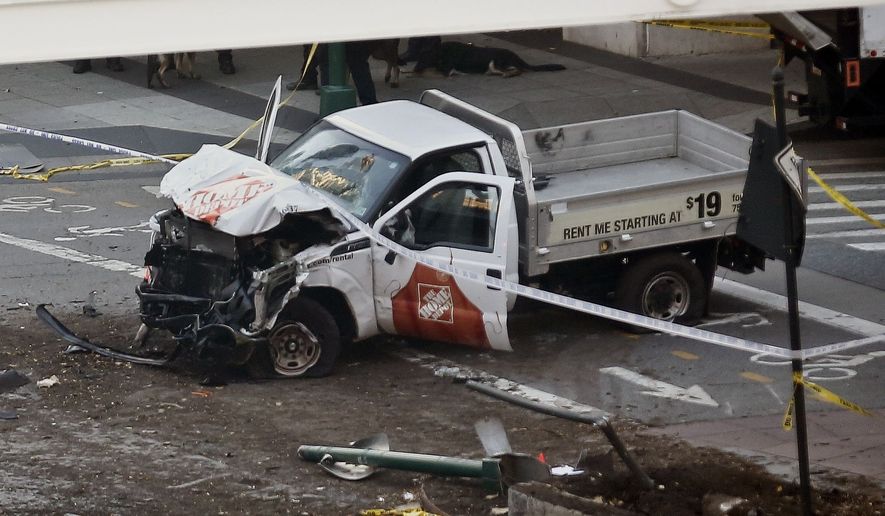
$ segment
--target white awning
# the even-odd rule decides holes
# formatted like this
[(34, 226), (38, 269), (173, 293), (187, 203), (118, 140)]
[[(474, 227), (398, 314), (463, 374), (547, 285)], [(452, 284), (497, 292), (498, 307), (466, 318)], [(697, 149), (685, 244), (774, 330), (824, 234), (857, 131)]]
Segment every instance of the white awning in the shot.
[(4, 44), (0, 46), (0, 63), (32, 62), (90, 57), (140, 55), (152, 53), (277, 46), (299, 43), (341, 41), (424, 35), (437, 35), (523, 29), (590, 25), (632, 20), (702, 17), (870, 5), (883, 2), (832, 0), (607, 0), (549, 0), (542, 2), (519, 0), (449, 0), (430, 2), (407, 0), (383, 0), (376, 2), (349, 0), (310, 1), (292, 0), (0, 0), (0, 20), (4, 29)]

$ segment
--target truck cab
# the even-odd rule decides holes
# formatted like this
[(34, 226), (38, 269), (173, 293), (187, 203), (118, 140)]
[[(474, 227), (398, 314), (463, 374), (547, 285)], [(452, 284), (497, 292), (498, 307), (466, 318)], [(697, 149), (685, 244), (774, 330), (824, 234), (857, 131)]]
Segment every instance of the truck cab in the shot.
[(256, 374), (278, 376), (321, 376), (331, 371), (342, 342), (387, 333), (458, 343), (485, 349), (510, 349), (507, 333), (507, 312), (516, 298), (503, 291), (438, 272), (407, 257), (392, 254), (355, 225), (361, 224), (430, 260), (485, 275), (517, 281), (517, 246), (507, 244), (518, 242), (513, 199), (513, 180), (495, 166), (496, 143), (487, 134), (432, 108), (414, 102), (396, 101), (338, 113), (318, 122), (267, 165), (222, 148), (207, 146), (164, 176), (161, 193), (172, 198), (176, 208), (159, 213), (152, 222), (156, 233), (146, 259), (146, 279), (138, 289), (145, 325), (172, 331), (183, 345), (202, 355), (221, 357), (220, 362), (248, 365)]

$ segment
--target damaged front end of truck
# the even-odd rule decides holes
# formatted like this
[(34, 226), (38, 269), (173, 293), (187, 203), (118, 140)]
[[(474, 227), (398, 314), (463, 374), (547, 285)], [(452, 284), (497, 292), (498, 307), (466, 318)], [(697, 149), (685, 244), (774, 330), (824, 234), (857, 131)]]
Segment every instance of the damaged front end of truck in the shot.
[(151, 221), (153, 232), (150, 248), (145, 257), (145, 279), (136, 289), (140, 301), (142, 322), (149, 328), (172, 332), (180, 351), (192, 355), (207, 366), (248, 365), (254, 371), (286, 376), (318, 376), (328, 373), (338, 349), (325, 349), (310, 316), (280, 318), (286, 310), (310, 311), (310, 300), (297, 300), (300, 288), (308, 273), (308, 264), (329, 256), (331, 245), (345, 236), (345, 224), (335, 217), (321, 198), (307, 192), (304, 186), (260, 162), (219, 147), (205, 146), (198, 154), (175, 167), (163, 180), (160, 194), (173, 199), (174, 207), (156, 214)]

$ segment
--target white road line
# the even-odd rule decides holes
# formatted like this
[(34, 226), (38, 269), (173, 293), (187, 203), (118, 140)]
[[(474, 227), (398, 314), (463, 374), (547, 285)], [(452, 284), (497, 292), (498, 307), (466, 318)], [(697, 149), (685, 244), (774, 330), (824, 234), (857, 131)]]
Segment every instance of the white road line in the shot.
[[(866, 320), (806, 302), (799, 301), (799, 311), (801, 316), (810, 319), (855, 333), (859, 335), (871, 337), (885, 335), (885, 325)], [(717, 291), (743, 300), (777, 309), (783, 311), (787, 311), (787, 298), (781, 295), (737, 282), (732, 280), (717, 277), (714, 282), (715, 287)]]
[(131, 275), (139, 278), (143, 277), (143, 267), (121, 261), (79, 251), (70, 248), (29, 239), (20, 238), (4, 233), (0, 233), (0, 243), (4, 243), (32, 251), (75, 262), (94, 266), (116, 272), (126, 272)]
[(857, 238), (875, 236), (885, 236), (885, 229), (867, 229), (863, 230), (854, 230), (831, 232), (825, 233), (809, 234), (805, 237), (808, 239), (835, 238)]
[(160, 186), (147, 185), (146, 186), (142, 186), (142, 189), (156, 197), (160, 197)]
[(771, 393), (778, 403), (781, 407), (784, 403), (782, 399), (781, 398), (770, 384), (766, 384), (765, 386), (767, 390)]
[[(847, 192), (868, 191), (881, 190), (885, 189), (885, 184), (858, 184), (854, 185), (831, 185), (840, 192)], [(808, 187), (809, 193), (821, 193), (825, 191), (820, 187)]]
[[(842, 207), (841, 203), (832, 202), (828, 203), (813, 203), (808, 205), (808, 210), (811, 211), (841, 209)], [(873, 201), (853, 201), (853, 204), (859, 208), (874, 208), (885, 207), (885, 200), (875, 200)]]
[[(851, 222), (862, 222), (864, 220), (854, 215), (849, 215), (847, 216), (821, 217), (815, 218), (808, 218), (806, 221), (806, 225), (814, 225), (833, 224)], [(885, 214), (871, 214), (870, 217), (876, 220), (885, 220)]]
[(637, 385), (642, 388), (641, 394), (665, 398), (712, 407), (719, 407), (719, 403), (714, 400), (711, 396), (698, 385), (684, 388), (652, 378), (622, 367), (609, 367), (598, 369), (601, 373), (608, 374)]
[(848, 244), (848, 246), (864, 251), (885, 251), (885, 242), (878, 242), (876, 243), (864, 243)]

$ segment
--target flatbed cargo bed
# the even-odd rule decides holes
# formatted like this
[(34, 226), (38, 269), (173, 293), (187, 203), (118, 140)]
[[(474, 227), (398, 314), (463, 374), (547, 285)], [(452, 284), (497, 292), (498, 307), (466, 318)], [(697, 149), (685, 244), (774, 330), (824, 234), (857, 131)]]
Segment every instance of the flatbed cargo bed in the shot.
[(546, 273), (550, 264), (734, 235), (749, 161), (751, 138), (682, 110), (674, 110), (523, 131), (511, 123), (440, 92), (429, 91), (421, 101), (491, 134), (501, 149), (509, 174), (521, 180), (517, 206), (520, 222), (520, 262), (522, 273), (531, 276)]

